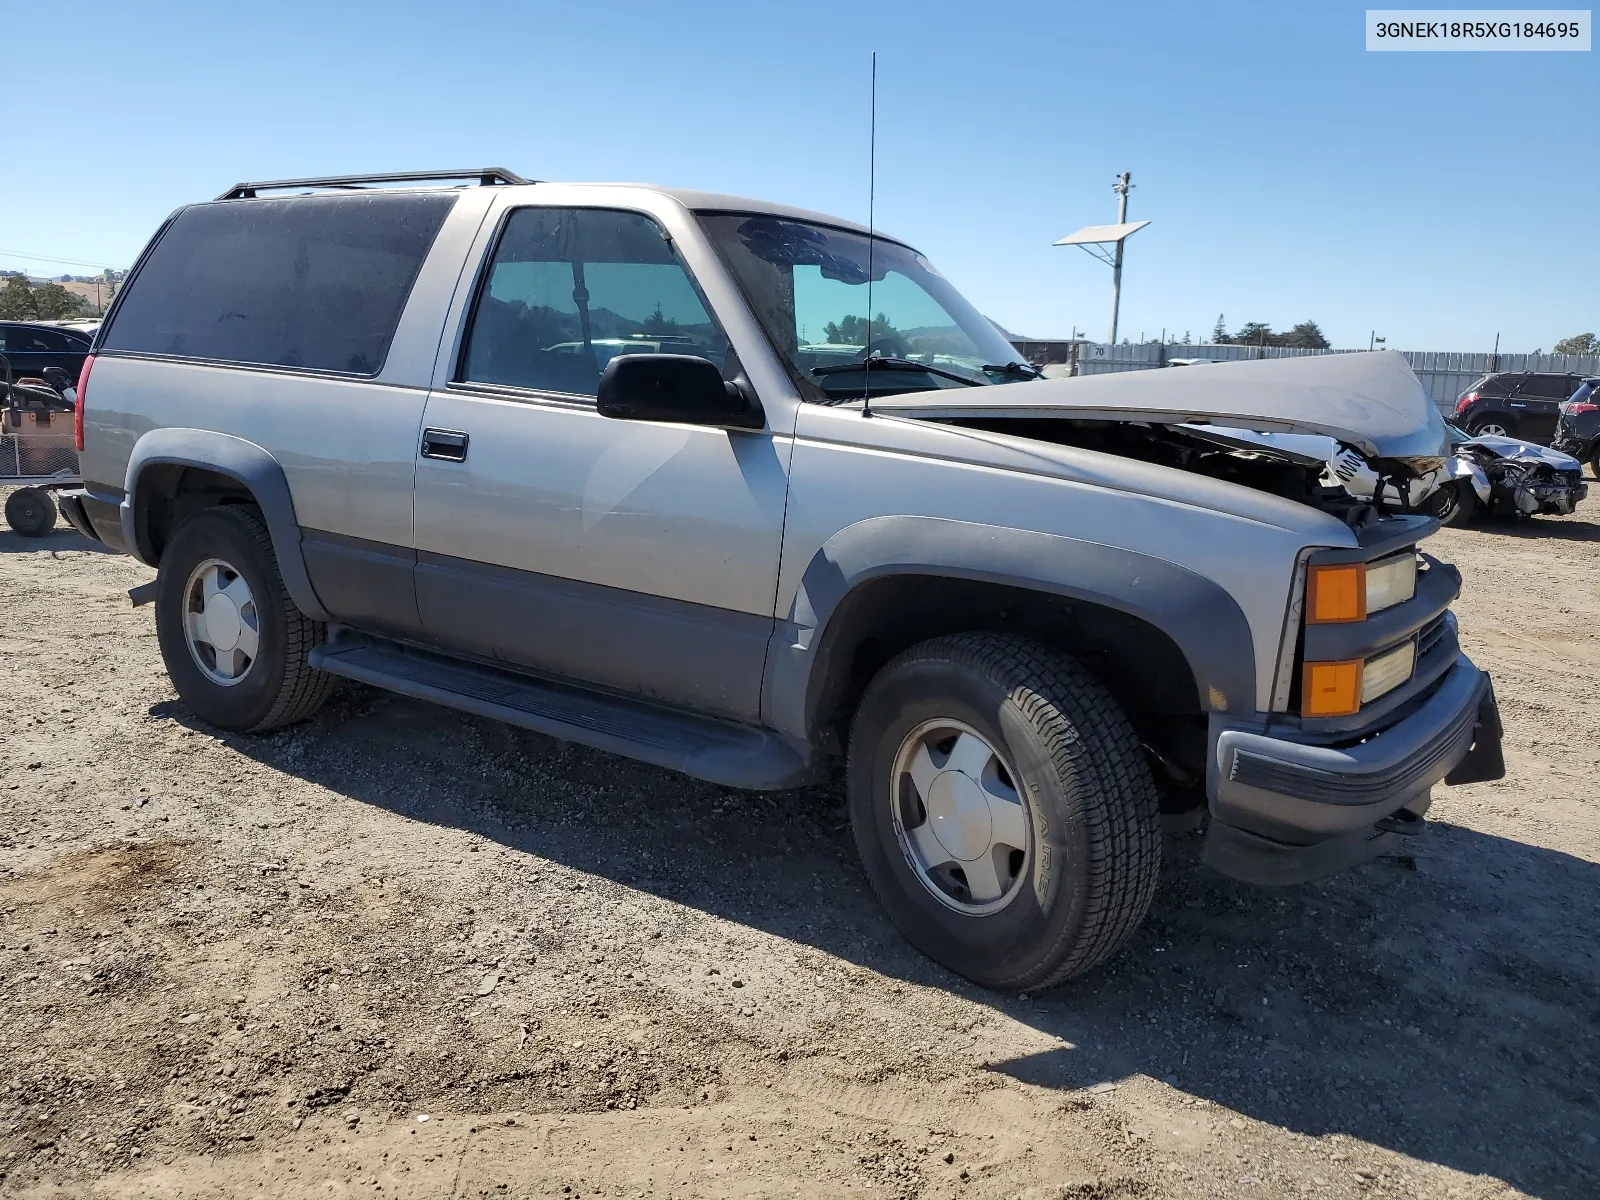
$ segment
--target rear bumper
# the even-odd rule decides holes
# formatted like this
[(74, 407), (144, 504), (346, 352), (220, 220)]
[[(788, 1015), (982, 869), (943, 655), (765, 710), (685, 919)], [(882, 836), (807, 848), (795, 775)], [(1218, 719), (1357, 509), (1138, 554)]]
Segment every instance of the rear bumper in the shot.
[(64, 515), (77, 531), (119, 552), (127, 553), (128, 549), (123, 540), (119, 497), (98, 492), (89, 487), (61, 492), (58, 498)]
[(92, 540), (99, 541), (99, 537), (88, 517), (84, 507), (84, 492), (80, 489), (60, 491), (57, 495), (57, 501), (60, 512), (75, 531)]
[(1211, 866), (1242, 881), (1264, 884), (1294, 883), (1320, 877), (1392, 849), (1402, 838), (1420, 832), (1434, 786), (1497, 779), (1505, 774), (1501, 745), (1502, 731), (1491, 682), (1463, 654), (1429, 696), (1400, 721), (1358, 743), (1344, 746), (1312, 745), (1239, 729), (1225, 729), (1216, 737), (1210, 825), (1202, 857)]

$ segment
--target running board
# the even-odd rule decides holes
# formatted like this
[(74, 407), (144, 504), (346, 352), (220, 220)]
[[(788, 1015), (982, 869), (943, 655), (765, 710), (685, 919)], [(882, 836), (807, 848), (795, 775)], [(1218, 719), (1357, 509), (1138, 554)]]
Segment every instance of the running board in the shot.
[(814, 779), (809, 762), (778, 736), (758, 728), (677, 711), (643, 701), (533, 677), (374, 639), (329, 642), (315, 648), (309, 657), (312, 667), (346, 678), (674, 770), (715, 783), (744, 789), (769, 790), (798, 786)]

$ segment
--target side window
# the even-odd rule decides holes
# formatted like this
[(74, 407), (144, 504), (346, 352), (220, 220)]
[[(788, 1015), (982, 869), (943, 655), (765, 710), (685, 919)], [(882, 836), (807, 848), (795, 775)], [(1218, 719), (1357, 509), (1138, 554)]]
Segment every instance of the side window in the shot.
[(12, 327), (7, 337), (6, 348), (11, 352), (47, 352), (59, 350), (65, 339), (60, 339), (56, 335), (40, 330), (22, 327)]
[(457, 375), (460, 380), (588, 396), (595, 396), (600, 373), (612, 358), (627, 353), (671, 353), (703, 357), (724, 369), (729, 358), (727, 341), (673, 247), (654, 220), (637, 213), (595, 209), (524, 208), (513, 211), (502, 234), (478, 300)]
[(366, 375), (380, 372), (415, 278), (455, 200), (453, 193), (370, 192), (241, 200), (191, 206), (175, 216), (130, 284), (103, 339), (103, 349)]
[(34, 348), (55, 353), (70, 352), (78, 348), (68, 336), (57, 332), (40, 330), (35, 332), (34, 337), (37, 344)]
[(1546, 400), (1565, 399), (1570, 391), (1568, 387), (1568, 377), (1564, 375), (1536, 374), (1531, 377), (1529, 382), (1523, 389), (1522, 394), (1531, 398)]

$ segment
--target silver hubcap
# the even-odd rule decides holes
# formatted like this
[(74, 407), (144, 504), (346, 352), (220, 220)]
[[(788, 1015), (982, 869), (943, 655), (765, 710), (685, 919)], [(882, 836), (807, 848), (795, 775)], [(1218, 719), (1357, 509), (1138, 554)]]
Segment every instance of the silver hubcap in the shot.
[(938, 900), (957, 911), (976, 916), (1000, 910), (1012, 901), (1027, 877), (1033, 832), (1029, 811), (1010, 767), (981, 734), (961, 722), (942, 720), (922, 723), (906, 737), (897, 753), (893, 768), (893, 818), (901, 849), (917, 877)]
[(217, 558), (203, 561), (191, 574), (184, 591), (184, 629), (187, 646), (197, 666), (211, 681), (224, 685), (236, 684), (247, 674), (256, 659), (259, 643), (259, 615), (251, 590), (241, 575), (228, 564)]
[(1486, 423), (1478, 426), (1478, 436), (1507, 436), (1507, 430), (1501, 425), (1493, 423)]

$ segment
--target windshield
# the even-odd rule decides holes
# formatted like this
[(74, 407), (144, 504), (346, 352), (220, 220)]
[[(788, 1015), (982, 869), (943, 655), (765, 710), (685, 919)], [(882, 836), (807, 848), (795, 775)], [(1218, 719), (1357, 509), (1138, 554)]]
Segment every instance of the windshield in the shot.
[[(807, 399), (828, 402), (861, 397), (869, 384), (872, 395), (1012, 382), (1034, 376), (1016, 349), (913, 249), (880, 238), (872, 241), (870, 286), (867, 236), (798, 220), (765, 215), (700, 213), (701, 220)], [(872, 321), (867, 321), (869, 285)], [(865, 369), (869, 352), (875, 365)]]

